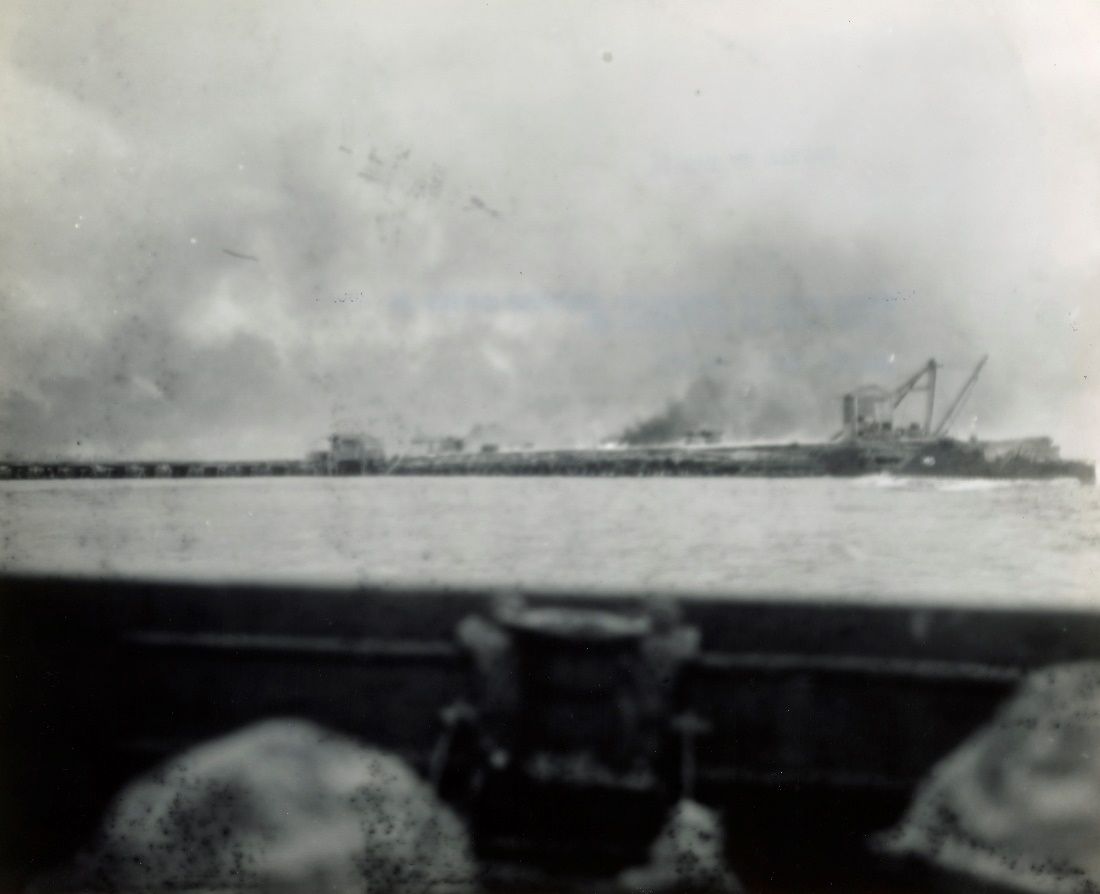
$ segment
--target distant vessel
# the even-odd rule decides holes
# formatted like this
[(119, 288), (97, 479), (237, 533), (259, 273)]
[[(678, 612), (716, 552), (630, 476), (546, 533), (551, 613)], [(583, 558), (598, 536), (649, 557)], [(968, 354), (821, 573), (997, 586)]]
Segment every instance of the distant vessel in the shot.
[[(842, 427), (829, 442), (808, 444), (718, 445), (716, 433), (706, 430), (690, 433), (681, 443), (652, 446), (625, 446), (611, 443), (594, 449), (452, 452), (406, 457), (385, 466), (384, 473), (408, 475), (752, 476), (777, 477), (848, 476), (886, 472), (906, 476), (965, 477), (1012, 479), (1074, 478), (1084, 483), (1095, 483), (1095, 466), (1090, 462), (1060, 459), (1058, 449), (1047, 436), (998, 441), (960, 441), (947, 435), (988, 359), (983, 356), (934, 425), (937, 372), (941, 367), (933, 358), (893, 390), (876, 385), (863, 386), (842, 396)], [(919, 393), (926, 395), (923, 422), (896, 425), (895, 412), (908, 396)]]
[[(886, 463), (891, 471), (906, 475), (1033, 479), (1068, 477), (1092, 484), (1095, 480), (1095, 469), (1092, 463), (1061, 459), (1058, 449), (1047, 436), (997, 441), (962, 441), (948, 437), (947, 433), (973, 388), (988, 357), (983, 356), (948, 406), (938, 424), (933, 425), (938, 364), (933, 358), (893, 391), (874, 386), (866, 386), (844, 395), (842, 403), (843, 429), (834, 436), (834, 441), (851, 443), (875, 456), (896, 446), (896, 462)], [(925, 393), (925, 409), (923, 423), (914, 422), (905, 427), (894, 426), (894, 412), (909, 395), (918, 392)]]

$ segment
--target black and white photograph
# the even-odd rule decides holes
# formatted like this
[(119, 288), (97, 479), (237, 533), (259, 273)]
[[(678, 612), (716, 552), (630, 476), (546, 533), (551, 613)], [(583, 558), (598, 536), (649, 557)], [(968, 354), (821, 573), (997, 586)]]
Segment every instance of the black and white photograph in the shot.
[(0, 894), (1095, 894), (1100, 888), (1100, 4), (1093, 0), (410, 0), (0, 0)]

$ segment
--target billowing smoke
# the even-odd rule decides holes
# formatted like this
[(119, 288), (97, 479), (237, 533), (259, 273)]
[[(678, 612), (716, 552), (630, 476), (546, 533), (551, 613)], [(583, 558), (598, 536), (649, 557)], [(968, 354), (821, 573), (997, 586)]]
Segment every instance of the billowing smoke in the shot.
[[(815, 400), (818, 390), (808, 386), (797, 390), (785, 389), (781, 380), (771, 378), (768, 387), (761, 388), (751, 383), (736, 383), (712, 373), (703, 373), (691, 383), (681, 398), (672, 401), (660, 412), (629, 426), (614, 441), (633, 446), (666, 444), (694, 438), (751, 441), (797, 437), (823, 437), (830, 422), (823, 418), (835, 409), (831, 403)], [(807, 420), (817, 424), (806, 425)]]
[(622, 433), (617, 440), (627, 445), (646, 445), (667, 443), (682, 439), (694, 432), (702, 430), (720, 430), (726, 428), (723, 407), (726, 402), (726, 387), (707, 374), (692, 383), (682, 398), (673, 401), (661, 412), (631, 426)]

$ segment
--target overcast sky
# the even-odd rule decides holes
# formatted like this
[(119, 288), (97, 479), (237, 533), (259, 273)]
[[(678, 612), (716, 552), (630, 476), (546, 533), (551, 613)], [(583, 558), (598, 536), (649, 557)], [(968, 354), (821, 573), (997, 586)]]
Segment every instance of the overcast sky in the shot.
[(427, 2), (32, 2), (3, 15), (0, 84), (0, 453), (229, 458), (299, 455), (335, 426), (372, 429), (393, 445), (415, 434), (462, 434), (481, 424), (501, 439), (560, 444), (594, 442), (654, 413), (706, 376), (740, 398), (728, 426), (736, 437), (827, 436), (836, 428), (837, 396), (852, 383), (898, 381), (933, 355), (945, 363), (949, 387), (984, 353), (992, 355), (957, 433), (1054, 435), (1068, 454), (1100, 455), (1100, 52), (1100, 6), (1095, 3), (899, 3)]

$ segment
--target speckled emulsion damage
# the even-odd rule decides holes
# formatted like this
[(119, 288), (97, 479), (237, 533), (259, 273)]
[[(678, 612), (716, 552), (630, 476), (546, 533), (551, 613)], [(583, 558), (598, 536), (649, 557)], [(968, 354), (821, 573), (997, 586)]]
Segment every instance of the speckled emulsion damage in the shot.
[(922, 858), (952, 871), (1033, 894), (1092, 894), (1100, 889), (1100, 663), (1088, 662), (1053, 667), (1032, 673), (992, 721), (937, 765), (922, 786), (904, 820), (880, 841), (888, 852)]
[[(189, 750), (134, 781), (115, 800), (102, 823), (96, 840), (68, 866), (35, 880), (28, 894), (74, 894), (78, 892), (302, 892), (365, 892), (471, 894), (481, 889), (480, 876), (463, 823), (403, 761), (301, 720), (269, 720)], [(675, 806), (649, 851), (649, 861), (603, 884), (607, 892), (740, 892), (744, 889), (727, 866), (722, 851), (723, 828), (715, 811), (686, 799)]]
[(137, 780), (121, 793), (103, 822), (98, 841), (66, 869), (32, 885), (35, 892), (117, 891), (135, 892), (255, 890), (285, 892), (398, 892), (417, 891), (462, 894), (476, 889), (477, 872), (464, 829), (458, 819), (403, 762), (303, 721), (274, 719), (192, 749)]

